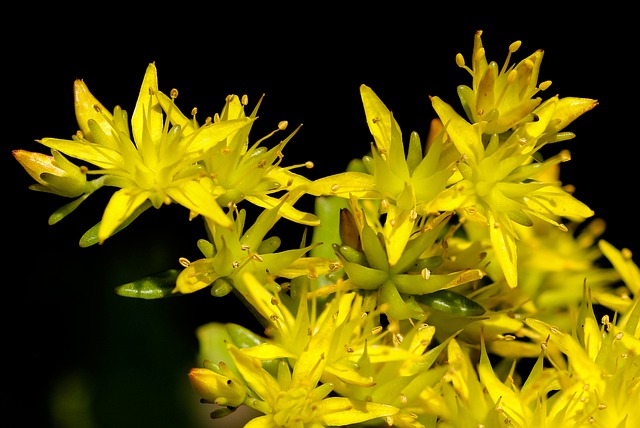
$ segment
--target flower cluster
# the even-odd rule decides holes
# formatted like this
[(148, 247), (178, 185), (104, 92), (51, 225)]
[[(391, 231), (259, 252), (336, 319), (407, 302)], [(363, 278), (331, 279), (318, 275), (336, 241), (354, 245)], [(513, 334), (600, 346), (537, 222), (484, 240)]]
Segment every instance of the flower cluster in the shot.
[[(395, 426), (404, 428), (451, 427), (637, 426), (640, 422), (638, 372), (640, 368), (640, 272), (627, 249), (620, 250), (600, 237), (606, 225), (558, 179), (560, 164), (571, 159), (569, 152), (547, 153), (552, 144), (576, 137), (568, 128), (572, 122), (598, 105), (597, 99), (540, 95), (552, 82), (537, 82), (544, 52), (537, 51), (515, 64), (510, 63), (522, 43), (511, 43), (503, 67), (488, 59), (478, 30), (469, 67), (460, 53), (455, 62), (472, 76), (471, 86), (459, 85), (460, 111), (437, 96), (429, 98), (436, 115), (425, 140), (413, 131), (406, 140), (393, 113), (368, 85), (361, 85), (360, 94), (372, 140), (363, 157), (351, 160), (346, 171), (312, 180), (292, 171), (312, 164), (285, 166), (282, 150), (296, 132), (269, 148), (268, 138), (286, 129), (287, 122), (254, 143), (249, 137), (260, 103), (247, 115), (248, 98), (229, 95), (221, 112), (199, 124), (194, 110), (189, 118), (176, 107), (177, 91), (160, 92), (155, 64), (148, 65), (131, 120), (119, 106), (109, 113), (79, 79), (74, 85), (76, 114), (80, 130), (71, 140), (48, 138), (38, 140), (52, 155), (15, 150), (14, 155), (36, 182), (31, 188), (74, 199), (50, 216), (50, 224), (64, 218), (100, 187), (116, 187), (100, 221), (80, 239), (81, 246), (103, 243), (149, 208), (178, 203), (204, 222), (204, 236), (196, 243), (204, 257), (194, 262), (180, 258), (178, 267), (116, 287), (121, 296), (151, 299), (187, 294), (209, 287), (215, 298), (240, 298), (265, 329), (259, 332), (213, 320), (196, 331), (201, 346), (196, 365), (187, 376), (204, 403), (214, 406), (211, 417), (222, 418), (244, 405), (260, 413), (247, 427)], [(313, 230), (308, 244), (305, 228), (299, 248), (280, 250), (281, 239), (273, 234), (275, 224), (281, 219)], [(293, 205), (303, 197), (315, 198), (315, 213), (302, 212)], [(254, 219), (244, 206), (247, 202), (262, 210)], [(594, 305), (608, 314), (598, 320)]]

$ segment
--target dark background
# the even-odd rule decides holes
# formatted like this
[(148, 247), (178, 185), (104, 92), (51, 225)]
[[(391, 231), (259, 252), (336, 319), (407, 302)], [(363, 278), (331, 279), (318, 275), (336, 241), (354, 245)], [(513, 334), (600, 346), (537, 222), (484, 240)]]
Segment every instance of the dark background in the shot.
[(455, 65), (455, 55), (460, 51), (469, 63), (475, 30), (481, 29), (488, 58), (503, 64), (510, 42), (522, 40), (522, 47), (512, 58), (517, 62), (537, 49), (545, 49), (540, 80), (553, 80), (552, 87), (541, 95), (546, 99), (554, 94), (598, 99), (601, 104), (569, 127), (578, 137), (557, 147), (570, 149), (573, 161), (561, 165), (563, 183), (576, 185), (576, 195), (607, 221), (606, 240), (640, 253), (636, 216), (637, 150), (636, 74), (632, 65), (637, 37), (632, 35), (631, 14), (622, 10), (571, 10), (556, 16), (548, 9), (463, 10), (461, 5), (445, 11), (421, 6), (405, 10), (368, 5), (349, 16), (342, 10), (309, 5), (293, 8), (274, 5), (269, 12), (248, 7), (200, 9), (191, 6), (132, 19), (123, 8), (107, 18), (106, 8), (93, 13), (83, 9), (22, 11), (7, 19), (19, 24), (4, 32), (4, 86), (2, 175), (6, 235), (3, 311), (5, 368), (10, 377), (2, 402), (5, 418), (12, 414), (36, 427), (190, 427), (217, 426), (205, 421), (209, 408), (198, 404), (187, 380), (188, 369), (195, 365), (196, 327), (210, 321), (230, 321), (252, 326), (254, 321), (232, 298), (214, 299), (205, 291), (184, 297), (159, 301), (141, 301), (114, 296), (114, 286), (144, 275), (176, 266), (178, 257), (198, 258), (195, 242), (201, 236), (201, 222), (188, 222), (186, 211), (174, 205), (146, 213), (130, 227), (101, 246), (82, 249), (76, 244), (83, 232), (98, 221), (110, 193), (103, 188), (61, 223), (48, 227), (46, 218), (66, 200), (28, 190), (31, 179), (10, 154), (15, 148), (47, 152), (33, 140), (45, 137), (69, 138), (76, 130), (72, 88), (75, 78), (83, 78), (92, 93), (110, 110), (117, 104), (132, 113), (146, 67), (155, 60), (162, 92), (179, 89), (178, 105), (185, 113), (197, 106), (200, 120), (221, 110), (226, 94), (249, 95), (249, 113), (262, 94), (266, 94), (251, 136), (253, 141), (273, 130), (280, 120), (289, 120), (289, 130), (304, 125), (284, 151), (286, 166), (312, 159), (317, 167), (302, 172), (311, 178), (342, 171), (351, 158), (362, 156), (371, 142), (360, 101), (359, 84), (368, 84), (394, 113), (406, 138), (414, 129), (424, 138), (434, 114), (427, 96), (437, 95), (458, 108), (456, 85), (472, 83), (469, 74)]

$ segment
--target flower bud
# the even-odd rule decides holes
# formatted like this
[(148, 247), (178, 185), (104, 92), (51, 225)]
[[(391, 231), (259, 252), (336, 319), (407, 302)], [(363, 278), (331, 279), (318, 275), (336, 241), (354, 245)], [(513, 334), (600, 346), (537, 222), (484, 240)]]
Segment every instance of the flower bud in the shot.
[(233, 377), (226, 376), (205, 368), (192, 368), (189, 373), (189, 380), (194, 389), (205, 401), (222, 406), (237, 407), (243, 403), (247, 395), (246, 390), (241, 380), (232, 375), (230, 371), (225, 372)]
[(53, 156), (46, 155), (41, 153), (31, 152), (24, 150), (14, 150), (12, 154), (28, 173), (28, 174), (39, 183), (32, 186), (33, 190), (48, 192), (67, 197), (77, 197), (88, 191), (86, 177), (81, 168), (70, 162), (56, 150), (52, 151)]

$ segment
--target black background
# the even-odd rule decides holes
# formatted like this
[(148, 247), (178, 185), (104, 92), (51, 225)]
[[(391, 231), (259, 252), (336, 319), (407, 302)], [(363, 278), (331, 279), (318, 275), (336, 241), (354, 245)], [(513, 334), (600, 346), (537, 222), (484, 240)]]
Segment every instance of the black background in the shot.
[[(286, 166), (313, 160), (316, 168), (302, 172), (311, 178), (342, 171), (351, 158), (362, 156), (371, 142), (360, 101), (359, 84), (368, 84), (394, 113), (406, 137), (414, 130), (424, 137), (434, 114), (427, 97), (435, 94), (458, 108), (456, 85), (472, 83), (469, 74), (455, 65), (455, 54), (461, 52), (469, 63), (475, 31), (481, 29), (488, 58), (503, 64), (510, 42), (522, 40), (522, 48), (513, 56), (516, 62), (537, 49), (545, 49), (540, 79), (554, 81), (544, 98), (557, 94), (598, 99), (601, 104), (569, 127), (578, 136), (558, 147), (570, 149), (573, 160), (562, 165), (561, 180), (576, 187), (576, 195), (607, 221), (606, 240), (639, 253), (637, 215), (637, 142), (636, 73), (632, 67), (636, 46), (630, 11), (568, 9), (558, 16), (553, 9), (463, 10), (462, 5), (439, 11), (428, 6), (395, 9), (398, 5), (365, 6), (352, 13), (311, 3), (295, 7), (272, 5), (267, 9), (182, 6), (132, 18), (127, 10), (42, 9), (17, 12), (15, 27), (4, 29), (4, 82), (2, 179), (5, 240), (3, 316), (5, 368), (10, 378), (2, 403), (5, 417), (11, 414), (37, 427), (199, 427), (208, 409), (198, 404), (185, 375), (195, 363), (195, 327), (210, 321), (254, 322), (232, 298), (214, 299), (205, 291), (181, 298), (158, 301), (141, 301), (114, 296), (113, 287), (137, 277), (176, 266), (178, 257), (198, 258), (195, 242), (203, 231), (197, 219), (189, 223), (186, 211), (174, 205), (146, 213), (130, 227), (101, 246), (82, 249), (76, 244), (83, 232), (98, 221), (110, 193), (103, 188), (60, 224), (48, 227), (46, 218), (66, 200), (28, 190), (31, 179), (10, 154), (15, 148), (47, 152), (33, 140), (45, 137), (69, 138), (76, 130), (72, 88), (74, 79), (83, 78), (92, 93), (110, 110), (117, 104), (132, 113), (146, 67), (155, 60), (161, 91), (179, 89), (178, 105), (185, 113), (197, 105), (200, 119), (221, 110), (226, 94), (248, 94), (250, 108), (266, 93), (252, 136), (253, 141), (273, 130), (280, 120), (289, 120), (289, 130), (302, 123), (303, 127), (284, 150)], [(90, 415), (75, 408), (69, 390), (89, 400)], [(52, 418), (50, 408), (58, 408), (65, 418)], [(52, 397), (65, 397), (62, 405), (51, 405)]]

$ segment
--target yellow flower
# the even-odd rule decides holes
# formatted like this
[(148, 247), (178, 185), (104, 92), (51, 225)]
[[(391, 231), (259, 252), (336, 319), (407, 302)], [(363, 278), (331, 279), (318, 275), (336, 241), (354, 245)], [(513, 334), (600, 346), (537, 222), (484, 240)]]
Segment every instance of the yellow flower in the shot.
[[(249, 301), (270, 325), (266, 330), (272, 339), (253, 346), (239, 348), (229, 341), (227, 345), (234, 368), (247, 385), (248, 394), (243, 403), (265, 414), (250, 421), (246, 427), (310, 427), (343, 426), (390, 416), (398, 412), (397, 407), (368, 400), (362, 400), (349, 397), (328, 396), (334, 389), (334, 382), (326, 381), (327, 376), (339, 382), (349, 381), (370, 384), (371, 380), (360, 375), (351, 367), (337, 365), (335, 347), (342, 339), (348, 339), (338, 327), (349, 317), (349, 300), (339, 305), (331, 304), (318, 320), (310, 319), (306, 312), (307, 302), (305, 293), (301, 296), (302, 302), (298, 309), (298, 314), (295, 318), (288, 308), (284, 295), (271, 293), (248, 272), (238, 287)], [(219, 401), (226, 387), (213, 381), (208, 383), (218, 385), (215, 392), (209, 390), (203, 391)], [(275, 375), (264, 368), (263, 361), (280, 359)]]
[(155, 64), (150, 64), (146, 71), (129, 129), (127, 113), (116, 105), (112, 114), (90, 93), (83, 80), (76, 80), (74, 86), (75, 109), (80, 130), (71, 140), (52, 138), (45, 138), (38, 141), (43, 145), (85, 162), (97, 166), (97, 170), (87, 168), (87, 175), (104, 175), (104, 185), (120, 188), (110, 198), (97, 231), (97, 240), (101, 243), (116, 232), (118, 228), (151, 206), (158, 208), (164, 204), (179, 203), (190, 210), (226, 227), (232, 224), (215, 200), (217, 196), (207, 184), (197, 163), (206, 151), (251, 122), (248, 118), (208, 124), (190, 133), (186, 132), (179, 126), (170, 127), (168, 121), (163, 120), (163, 112), (158, 100), (158, 84)]
[(527, 123), (519, 127), (504, 141), (496, 134), (490, 135), (485, 145), (484, 122), (471, 125), (457, 114), (452, 108), (437, 97), (432, 97), (433, 105), (444, 124), (447, 133), (462, 155), (462, 160), (459, 164), (460, 179), (443, 192), (433, 204), (443, 210), (457, 210), (463, 217), (485, 224), (497, 260), (510, 287), (517, 286), (517, 262), (516, 241), (518, 237), (514, 224), (529, 226), (533, 224), (531, 217), (538, 217), (564, 230), (566, 226), (558, 222), (558, 217), (582, 220), (593, 215), (593, 211), (574, 197), (556, 182), (535, 181), (535, 175), (562, 162), (570, 160), (569, 153), (565, 151), (544, 161), (534, 160), (537, 151), (547, 142), (546, 138), (556, 138), (545, 134), (547, 126), (552, 126), (566, 112), (555, 110), (559, 105), (556, 97), (553, 103), (543, 105), (545, 111), (539, 111), (538, 122)]
[[(611, 322), (608, 315), (603, 316), (601, 328), (595, 317), (589, 294), (585, 293), (582, 304), (578, 310), (574, 334), (568, 334), (549, 324), (532, 318), (525, 320), (526, 324), (546, 339), (544, 343), (552, 363), (557, 369), (557, 392), (547, 400), (546, 408), (548, 412), (545, 416), (548, 426), (586, 427), (591, 426), (622, 427), (637, 427), (640, 423), (640, 387), (637, 376), (640, 365), (640, 331), (637, 327), (640, 311), (637, 301), (632, 310), (633, 316), (628, 319)], [(566, 363), (562, 360), (561, 353), (566, 355)]]
[(228, 214), (232, 222), (232, 228), (217, 228), (213, 225), (209, 226), (210, 240), (200, 239), (197, 244), (205, 257), (192, 262), (185, 259), (180, 259), (185, 269), (178, 275), (173, 293), (188, 294), (212, 285), (212, 295), (222, 297), (231, 291), (236, 278), (248, 271), (267, 282), (279, 278), (291, 278), (301, 275), (317, 276), (330, 272), (333, 266), (330, 260), (316, 257), (302, 257), (318, 244), (296, 249), (277, 252), (281, 241), (277, 236), (265, 237), (280, 217), (280, 212), (287, 198), (283, 198), (274, 208), (264, 210), (250, 226), (245, 230), (246, 211), (242, 210)]
[(483, 31), (476, 31), (472, 56), (472, 69), (466, 65), (462, 54), (456, 55), (456, 61), (458, 65), (468, 71), (473, 77), (472, 87), (462, 85), (458, 87), (458, 94), (466, 113), (473, 123), (483, 121), (488, 122), (486, 132), (490, 134), (505, 132), (529, 116), (534, 109), (542, 102), (541, 98), (531, 98), (541, 90), (545, 90), (551, 85), (551, 81), (544, 81), (538, 87), (537, 82), (544, 51), (538, 50), (517, 64), (509, 66), (511, 55), (521, 47), (521, 41), (516, 41), (509, 46), (509, 53), (501, 70), (495, 61), (488, 62), (481, 38)]

